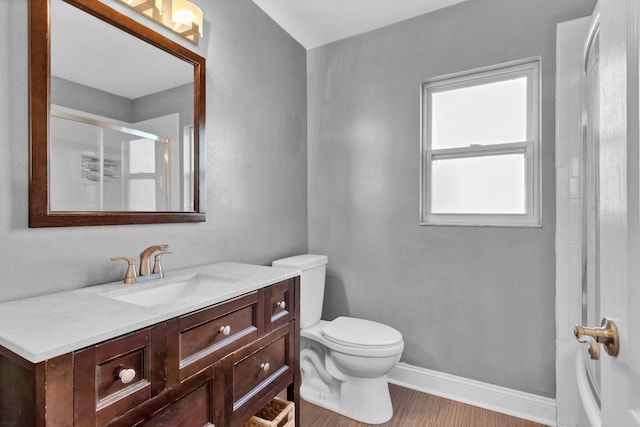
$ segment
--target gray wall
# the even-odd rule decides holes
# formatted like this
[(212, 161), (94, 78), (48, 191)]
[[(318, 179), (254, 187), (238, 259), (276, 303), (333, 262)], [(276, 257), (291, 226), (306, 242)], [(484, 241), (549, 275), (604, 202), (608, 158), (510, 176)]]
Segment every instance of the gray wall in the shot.
[(193, 114), (194, 85), (190, 83), (172, 88), (164, 91), (142, 97), (132, 100), (132, 117), (131, 122), (137, 122), (154, 118), (178, 112), (180, 116), (180, 128), (189, 125), (193, 125), (194, 121)]
[[(309, 251), (328, 254), (329, 260), (324, 316), (327, 320), (345, 314), (381, 321), (402, 331), (406, 344), (402, 360), (409, 364), (551, 397), (555, 395), (554, 355), (555, 347), (554, 308), (554, 202), (555, 198), (554, 159), (555, 23), (591, 14), (595, 0), (474, 0), (372, 32), (312, 50), (308, 53)], [(419, 177), (420, 81), (436, 76), (538, 55), (542, 57), (542, 229), (419, 226)]]
[(132, 122), (132, 102), (130, 99), (61, 78), (52, 76), (51, 81), (51, 103), (57, 105), (111, 118), (127, 122)]
[(228, 260), (268, 264), (275, 258), (307, 251), (306, 52), (250, 0), (215, 0), (197, 1), (205, 13), (205, 38), (197, 48), (187, 42), (182, 42), (207, 58), (206, 174), (207, 222), (197, 224), (183, 224), (28, 229), (29, 131), (28, 102), (28, 65), (27, 0), (1, 0), (0, 5), (0, 189), (0, 301), (86, 286), (122, 278), (125, 266), (110, 261), (110, 257), (118, 255), (136, 256), (146, 246), (156, 243), (169, 243), (175, 254), (165, 258), (165, 270)]
[(61, 106), (123, 121), (133, 123), (178, 112), (181, 119), (181, 128), (189, 124), (193, 124), (193, 84), (186, 84), (159, 92), (134, 99), (130, 99), (61, 78), (51, 76), (51, 103)]

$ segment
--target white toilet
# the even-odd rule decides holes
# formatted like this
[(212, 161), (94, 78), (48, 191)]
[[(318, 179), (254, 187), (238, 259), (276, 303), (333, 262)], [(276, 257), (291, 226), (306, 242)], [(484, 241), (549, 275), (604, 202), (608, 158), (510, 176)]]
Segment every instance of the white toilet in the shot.
[(302, 373), (301, 397), (307, 401), (364, 423), (379, 424), (388, 421), (393, 414), (386, 375), (400, 359), (404, 344), (401, 333), (387, 325), (357, 318), (339, 317), (332, 321), (320, 320), (323, 304), (327, 256), (306, 254), (273, 261), (272, 267), (301, 270), (300, 288), (301, 344), (300, 365)]

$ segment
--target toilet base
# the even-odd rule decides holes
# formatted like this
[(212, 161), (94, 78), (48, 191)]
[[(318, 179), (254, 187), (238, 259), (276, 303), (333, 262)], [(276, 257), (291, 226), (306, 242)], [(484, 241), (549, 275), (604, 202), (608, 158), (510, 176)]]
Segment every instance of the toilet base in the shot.
[[(348, 381), (341, 381), (338, 386), (332, 387), (320, 381), (303, 381), (300, 390), (301, 397), (308, 402), (361, 422), (371, 424), (380, 424), (389, 421), (393, 414), (393, 410), (386, 376), (376, 378), (356, 378), (350, 377)], [(370, 402), (375, 402), (374, 406)]]

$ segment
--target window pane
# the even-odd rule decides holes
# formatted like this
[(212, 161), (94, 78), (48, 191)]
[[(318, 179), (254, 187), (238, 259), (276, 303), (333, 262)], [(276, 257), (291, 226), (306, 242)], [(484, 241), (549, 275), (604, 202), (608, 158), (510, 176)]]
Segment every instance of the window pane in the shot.
[(440, 159), (432, 161), (432, 183), (431, 212), (435, 214), (526, 214), (525, 153), (517, 153), (474, 157)]
[(128, 210), (133, 211), (157, 211), (156, 202), (156, 183), (155, 179), (141, 179), (137, 180), (129, 180), (129, 203)]
[(148, 139), (138, 139), (129, 141), (129, 173), (154, 173), (156, 170), (155, 160), (156, 161), (155, 141)]
[(527, 77), (520, 77), (515, 79), (431, 93), (431, 103), (432, 148), (437, 149), (461, 147), (467, 147), (473, 144), (487, 145), (514, 142), (521, 142), (527, 140)]

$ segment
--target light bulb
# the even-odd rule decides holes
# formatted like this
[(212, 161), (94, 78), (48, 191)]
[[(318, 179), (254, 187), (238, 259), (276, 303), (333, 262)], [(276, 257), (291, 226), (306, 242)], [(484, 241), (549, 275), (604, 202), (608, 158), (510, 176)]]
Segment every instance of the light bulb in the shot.
[(172, 21), (178, 23), (190, 26), (195, 23), (198, 27), (201, 37), (203, 33), (203, 13), (201, 9), (192, 3), (186, 0), (172, 0)]

